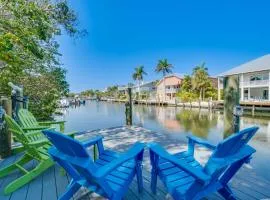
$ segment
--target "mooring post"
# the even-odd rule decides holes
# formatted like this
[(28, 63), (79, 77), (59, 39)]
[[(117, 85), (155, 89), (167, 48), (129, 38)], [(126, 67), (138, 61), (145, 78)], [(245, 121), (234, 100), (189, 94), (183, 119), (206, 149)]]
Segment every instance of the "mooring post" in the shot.
[(0, 147), (1, 145), (0, 152), (0, 158), (4, 158), (10, 156), (11, 154), (11, 134), (8, 130), (8, 128), (4, 120), (4, 115), (7, 114), (11, 116), (12, 112), (11, 100), (9, 98), (5, 97), (1, 97), (0, 105)]
[(126, 125), (131, 126), (132, 124), (132, 94), (131, 87), (128, 87), (128, 102), (125, 104), (126, 108), (125, 115), (126, 113)]
[(252, 117), (256, 116), (255, 115), (255, 105), (253, 105), (252, 108)]

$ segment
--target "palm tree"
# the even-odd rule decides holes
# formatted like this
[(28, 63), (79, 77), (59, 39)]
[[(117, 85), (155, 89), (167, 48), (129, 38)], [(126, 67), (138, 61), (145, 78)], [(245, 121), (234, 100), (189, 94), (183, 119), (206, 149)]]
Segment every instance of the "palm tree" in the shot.
[(142, 80), (143, 82), (144, 76), (144, 75), (148, 75), (147, 74), (144, 70), (144, 66), (142, 65), (137, 67), (136, 66), (135, 71), (132, 76), (133, 78), (133, 80), (138, 81), (139, 95), (140, 97), (140, 87)]
[(193, 70), (192, 76), (192, 81), (193, 89), (195, 89), (199, 91), (200, 95), (200, 100), (204, 99), (205, 94), (205, 88), (208, 86), (209, 82), (209, 78), (208, 69), (209, 68), (205, 67), (205, 63), (204, 62), (200, 65), (196, 66)]
[(166, 96), (165, 91), (166, 90), (165, 85), (165, 78), (166, 74), (172, 73), (172, 66), (173, 68), (172, 64), (168, 63), (168, 60), (166, 59), (161, 59), (163, 60), (159, 60), (157, 65), (155, 71), (158, 73), (162, 72), (164, 81), (163, 80), (164, 94), (164, 100), (166, 100)]

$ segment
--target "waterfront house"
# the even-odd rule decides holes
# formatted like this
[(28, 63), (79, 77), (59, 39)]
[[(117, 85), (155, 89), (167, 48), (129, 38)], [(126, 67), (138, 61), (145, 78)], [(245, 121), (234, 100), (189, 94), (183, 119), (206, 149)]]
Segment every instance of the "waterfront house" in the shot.
[(223, 77), (234, 75), (238, 75), (239, 77), (240, 99), (240, 101), (244, 102), (261, 101), (270, 101), (270, 97), (269, 93), (270, 89), (270, 54), (263, 56), (256, 59), (243, 64), (227, 71), (219, 75), (218, 76), (218, 99), (221, 100), (221, 92), (220, 92), (223, 88)]
[(214, 77), (210, 77), (209, 75), (208, 79), (209, 78), (211, 82), (213, 87), (216, 89), (218, 88), (218, 78)]
[(179, 75), (173, 74), (166, 76), (157, 83), (157, 85), (156, 98), (160, 101), (174, 101), (176, 96), (176, 93), (179, 91), (181, 83), (184, 77)]
[(132, 87), (132, 93), (135, 95), (139, 95), (139, 93), (142, 98), (145, 98), (149, 100), (155, 100), (156, 94), (156, 85), (157, 81), (148, 81), (150, 82), (141, 83), (140, 85), (138, 84)]
[(127, 93), (128, 85), (119, 85), (117, 88), (119, 94), (122, 95), (129, 95)]

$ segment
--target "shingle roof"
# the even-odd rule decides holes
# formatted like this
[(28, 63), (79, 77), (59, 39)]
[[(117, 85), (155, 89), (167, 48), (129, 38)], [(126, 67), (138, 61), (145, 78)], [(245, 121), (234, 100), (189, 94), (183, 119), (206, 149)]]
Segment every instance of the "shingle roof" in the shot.
[(225, 76), (238, 74), (245, 73), (261, 71), (270, 70), (270, 54), (268, 54), (263, 56), (248, 62), (238, 66), (234, 68), (222, 73), (217, 76), (222, 77), (224, 77)]
[[(183, 79), (184, 77), (184, 75), (183, 74), (179, 74), (173, 73), (174, 74), (169, 74), (164, 77), (166, 78), (175, 76), (174, 77), (180, 78), (178, 79)], [(163, 78), (159, 80), (157, 84), (158, 85), (162, 82), (164, 78)]]

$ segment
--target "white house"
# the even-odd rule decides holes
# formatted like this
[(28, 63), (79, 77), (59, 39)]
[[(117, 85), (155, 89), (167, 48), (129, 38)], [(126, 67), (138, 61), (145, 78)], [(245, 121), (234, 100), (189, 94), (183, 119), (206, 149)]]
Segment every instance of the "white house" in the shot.
[(270, 101), (270, 97), (269, 93), (270, 89), (270, 54), (263, 56), (249, 62), (243, 64), (225, 72), (219, 75), (218, 76), (218, 98), (220, 101), (220, 92), (222, 88), (223, 90), (223, 77), (229, 76), (232, 75), (239, 75), (239, 83), (240, 81), (239, 87), (241, 92), (240, 95), (240, 100), (244, 102), (245, 101)]
[(151, 100), (155, 99), (156, 93), (156, 82), (158, 81), (148, 81), (150, 82), (141, 83), (140, 85), (138, 84), (132, 87), (132, 92), (135, 94), (140, 94), (138, 93), (142, 94), (140, 95), (147, 94), (149, 99)]

